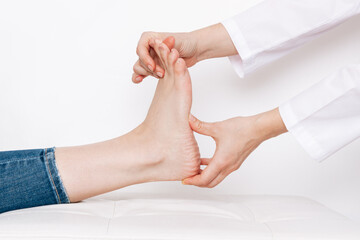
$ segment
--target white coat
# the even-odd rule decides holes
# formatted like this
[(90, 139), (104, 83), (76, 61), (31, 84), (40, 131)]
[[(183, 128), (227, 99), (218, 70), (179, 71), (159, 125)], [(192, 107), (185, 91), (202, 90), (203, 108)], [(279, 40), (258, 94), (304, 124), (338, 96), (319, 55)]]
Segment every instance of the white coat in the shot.
[[(323, 32), (341, 23), (352, 16), (360, 13), (360, 0), (265, 0), (259, 4), (233, 17), (222, 22), (229, 34), (239, 54), (230, 57), (230, 60), (239, 76), (242, 77), (246, 74), (289, 53), (294, 49), (315, 38)], [(287, 128), (294, 136), (311, 157), (319, 161), (323, 160), (360, 136), (360, 63), (347, 66), (332, 74), (308, 89), (281, 105), (279, 109), (282, 118)], [(354, 31), (360, 31), (360, 27)]]

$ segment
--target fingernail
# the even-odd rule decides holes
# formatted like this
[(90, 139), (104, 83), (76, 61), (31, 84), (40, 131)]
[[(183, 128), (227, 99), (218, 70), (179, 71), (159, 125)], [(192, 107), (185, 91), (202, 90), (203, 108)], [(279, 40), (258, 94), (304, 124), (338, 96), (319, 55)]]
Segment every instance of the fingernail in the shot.
[(136, 81), (141, 81), (142, 79), (142, 77), (138, 76), (137, 78), (136, 76)]
[(161, 79), (163, 76), (164, 75), (160, 72), (157, 72), (157, 74)]
[(151, 65), (148, 65), (148, 69), (151, 71), (153, 71), (153, 69)]
[(160, 44), (162, 42), (158, 39), (156, 39), (155, 42), (156, 44)]

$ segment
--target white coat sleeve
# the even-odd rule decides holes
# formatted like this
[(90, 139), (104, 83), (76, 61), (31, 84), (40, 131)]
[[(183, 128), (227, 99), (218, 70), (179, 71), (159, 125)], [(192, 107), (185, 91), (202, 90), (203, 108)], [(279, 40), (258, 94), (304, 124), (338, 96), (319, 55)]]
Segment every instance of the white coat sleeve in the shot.
[[(360, 12), (360, 0), (266, 0), (236, 16), (227, 20), (222, 23), (227, 30), (239, 54), (235, 56), (231, 56), (230, 59), (236, 71), (241, 77), (250, 72), (287, 54), (294, 49), (313, 39), (325, 31), (341, 23)], [(282, 118), (287, 128), (312, 158), (320, 162), (360, 136), (360, 64), (348, 66), (339, 70), (280, 106), (279, 110)]]
[(360, 137), (360, 64), (345, 67), (330, 75), (285, 103), (279, 107), (280, 114), (287, 128), (295, 137), (305, 150), (309, 153), (311, 157), (319, 161), (323, 160), (354, 140)]
[(239, 76), (242, 77), (246, 74), (289, 53), (294, 49), (313, 39), (325, 31), (341, 23), (360, 12), (360, 0), (265, 0), (259, 4), (233, 17), (222, 22), (229, 34), (239, 54), (230, 57), (230, 60)]

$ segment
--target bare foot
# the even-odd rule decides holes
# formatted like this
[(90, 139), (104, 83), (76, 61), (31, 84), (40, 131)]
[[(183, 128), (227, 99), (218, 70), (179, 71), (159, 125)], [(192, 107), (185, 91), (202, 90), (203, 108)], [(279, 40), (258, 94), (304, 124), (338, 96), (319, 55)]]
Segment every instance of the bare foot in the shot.
[(179, 54), (175, 49), (170, 52), (169, 48), (164, 44), (158, 41), (152, 45), (165, 67), (165, 77), (159, 80), (154, 97), (146, 118), (142, 124), (132, 131), (120, 137), (102, 142), (80, 146), (59, 148), (56, 149), (56, 162), (69, 198), (72, 203), (97, 195), (134, 184), (156, 181), (182, 180), (200, 174), (200, 156), (198, 146), (189, 123), (189, 118), (192, 101), (192, 95), (191, 80), (183, 59), (179, 58)]
[(192, 101), (192, 94), (191, 79), (184, 60), (180, 58), (177, 49), (170, 50), (165, 44), (158, 40), (154, 42), (153, 47), (160, 59), (165, 69), (165, 77), (159, 79), (156, 91), (145, 121), (139, 126), (138, 130), (140, 130), (148, 136), (156, 148), (161, 150), (162, 159), (159, 165), (158, 180), (183, 180), (184, 178), (198, 174), (200, 170), (200, 156), (198, 146), (188, 122)]

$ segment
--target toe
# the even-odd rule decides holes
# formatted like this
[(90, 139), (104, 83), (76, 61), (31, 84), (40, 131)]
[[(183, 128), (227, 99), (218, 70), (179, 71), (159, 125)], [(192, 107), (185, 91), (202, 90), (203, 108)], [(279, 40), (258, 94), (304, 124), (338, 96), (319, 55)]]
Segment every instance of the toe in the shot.
[(168, 65), (168, 57), (170, 53), (170, 51), (168, 47), (163, 43), (160, 43), (159, 50), (160, 48), (160, 57), (165, 65)]
[(166, 63), (163, 58), (163, 54), (162, 52), (164, 51), (161, 46), (161, 40), (157, 39), (153, 40), (155, 41), (150, 42), (150, 45), (154, 50), (156, 54), (159, 58), (164, 67), (166, 67)]
[(173, 66), (178, 59), (179, 57), (179, 52), (175, 49), (173, 48), (170, 52), (169, 56), (168, 57), (168, 61), (169, 65)]
[(185, 74), (187, 71), (186, 63), (185, 62), (182, 58), (178, 58), (175, 63), (175, 73), (178, 74)]

